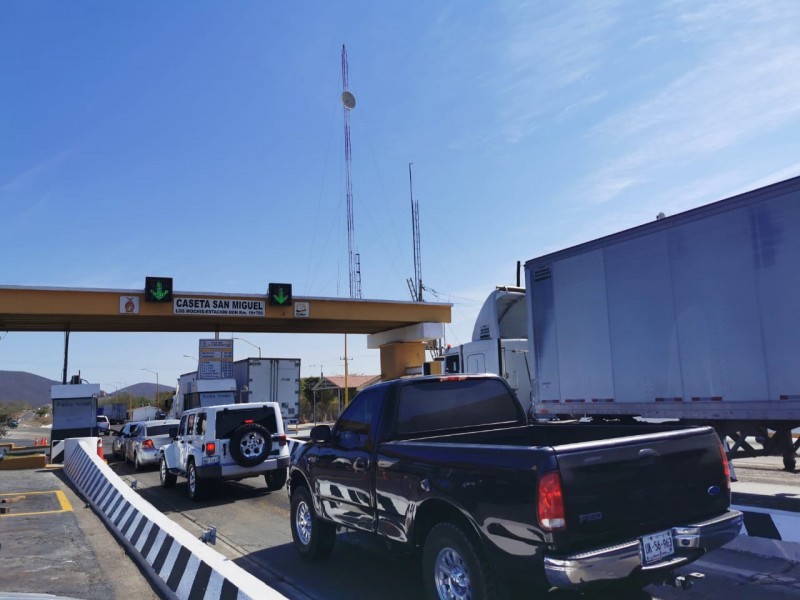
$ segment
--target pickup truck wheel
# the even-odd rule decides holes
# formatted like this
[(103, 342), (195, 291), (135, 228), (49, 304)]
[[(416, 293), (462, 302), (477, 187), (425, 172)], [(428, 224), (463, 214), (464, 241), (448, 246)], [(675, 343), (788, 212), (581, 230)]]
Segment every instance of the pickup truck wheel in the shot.
[(193, 461), (189, 461), (187, 468), (187, 486), (189, 498), (193, 501), (197, 501), (203, 497), (205, 492), (205, 482), (198, 477), (196, 468)]
[(159, 461), (159, 468), (160, 482), (162, 487), (167, 488), (175, 487), (177, 476), (169, 472), (168, 469), (165, 457), (162, 455)]
[(270, 432), (263, 426), (257, 423), (247, 423), (237, 428), (232, 434), (230, 440), (230, 448), (231, 456), (237, 464), (243, 467), (253, 467), (263, 462), (267, 457), (271, 449), (272, 442)]
[(293, 491), (291, 498), (291, 514), (292, 534), (294, 545), (301, 558), (314, 561), (326, 558), (332, 552), (336, 538), (336, 530), (334, 525), (322, 520), (315, 514), (309, 491), (304, 487), (299, 487)]
[(427, 597), (431, 600), (469, 600), (475, 598), (489, 599), (500, 597), (497, 587), (497, 582), (488, 564), (476, 544), (458, 527), (450, 523), (440, 523), (433, 528), (428, 535), (423, 548), (423, 581)]
[(287, 477), (287, 468), (280, 468), (265, 474), (265, 480), (269, 491), (278, 491), (286, 485)]

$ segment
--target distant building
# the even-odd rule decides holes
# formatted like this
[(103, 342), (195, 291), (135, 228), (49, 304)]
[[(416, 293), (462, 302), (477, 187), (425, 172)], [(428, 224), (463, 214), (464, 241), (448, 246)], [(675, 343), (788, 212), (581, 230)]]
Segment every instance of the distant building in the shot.
[[(312, 388), (314, 408), (316, 408), (317, 397), (322, 398), (324, 393), (328, 392), (327, 396), (330, 397), (330, 394), (335, 394), (338, 399), (339, 409), (340, 414), (344, 408), (345, 390), (345, 379), (344, 375), (337, 375), (335, 376), (323, 376), (316, 385)], [(380, 381), (380, 375), (348, 375), (347, 379), (348, 399), (350, 400), (361, 390)], [(316, 421), (316, 409), (313, 417)]]

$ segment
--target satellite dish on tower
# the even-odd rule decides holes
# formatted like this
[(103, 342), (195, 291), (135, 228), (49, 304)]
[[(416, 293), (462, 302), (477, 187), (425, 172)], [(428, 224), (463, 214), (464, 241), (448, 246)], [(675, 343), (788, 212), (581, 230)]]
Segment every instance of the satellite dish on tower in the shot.
[(356, 100), (353, 94), (348, 91), (344, 91), (341, 96), (342, 103), (346, 109), (351, 110), (356, 106)]

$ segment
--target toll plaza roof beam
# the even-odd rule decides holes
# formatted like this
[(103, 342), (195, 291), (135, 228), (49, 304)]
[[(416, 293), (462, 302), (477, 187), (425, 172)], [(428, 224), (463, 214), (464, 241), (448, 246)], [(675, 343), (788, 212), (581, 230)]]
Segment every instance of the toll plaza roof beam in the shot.
[[(172, 303), (145, 303), (143, 290), (0, 286), (0, 331), (143, 332), (184, 332), (233, 331), (239, 333), (334, 333), (373, 334), (423, 323), (450, 323), (452, 304), (373, 300), (303, 297), (293, 296), (293, 306), (267, 306), (267, 295), (247, 294), (228, 294), (173, 291), (174, 298), (230, 299), (259, 301), (265, 304), (264, 316), (175, 315)], [(127, 298), (136, 299), (137, 312), (126, 312), (123, 307)], [(298, 304), (304, 305), (306, 310), (296, 314)]]

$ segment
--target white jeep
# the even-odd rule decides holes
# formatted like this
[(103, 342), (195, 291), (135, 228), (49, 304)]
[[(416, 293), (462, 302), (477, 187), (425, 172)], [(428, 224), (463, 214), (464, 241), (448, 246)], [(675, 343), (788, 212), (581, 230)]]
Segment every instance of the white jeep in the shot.
[(285, 486), (290, 456), (279, 404), (275, 402), (231, 404), (190, 409), (183, 413), (178, 427), (170, 430), (171, 442), (161, 448), (159, 460), (160, 479), (162, 487), (173, 487), (179, 475), (187, 478), (189, 496), (193, 501), (202, 498), (216, 480), (237, 480), (264, 475), (268, 490), (278, 490)]

